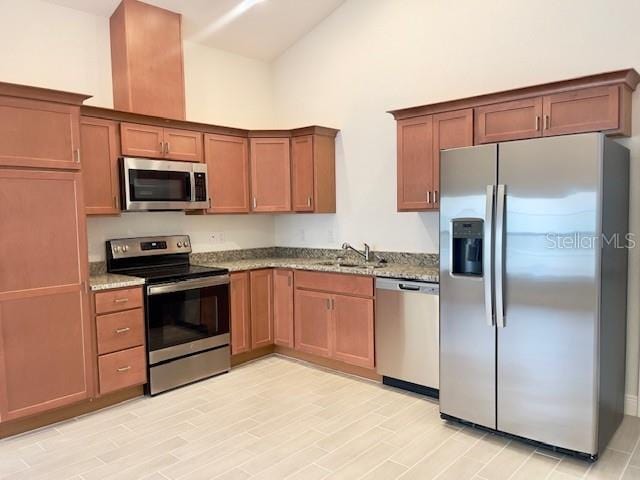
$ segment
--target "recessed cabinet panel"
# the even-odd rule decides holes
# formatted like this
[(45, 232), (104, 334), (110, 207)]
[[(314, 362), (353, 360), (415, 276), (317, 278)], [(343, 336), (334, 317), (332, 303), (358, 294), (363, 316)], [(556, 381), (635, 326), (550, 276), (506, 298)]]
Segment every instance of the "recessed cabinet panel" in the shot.
[(414, 211), (427, 210), (433, 208), (430, 196), (434, 188), (433, 180), (434, 176), (433, 147), (433, 121), (431, 115), (399, 121), (397, 127), (397, 207), (399, 211)]
[(616, 130), (619, 126), (620, 111), (619, 106), (619, 86), (614, 86), (583, 89), (543, 97), (544, 123), (544, 135), (548, 136), (564, 134), (597, 131)]
[(252, 206), (253, 212), (285, 212), (291, 210), (291, 181), (290, 158), (290, 143), (289, 138), (252, 138), (250, 144), (251, 172)]
[(307, 136), (296, 137), (292, 139), (291, 148), (292, 174), (292, 195), (293, 211), (310, 212), (314, 210), (314, 171), (313, 138), (312, 134)]
[(336, 295), (332, 300), (335, 328), (335, 338), (334, 357), (338, 360), (368, 368), (373, 368), (374, 364), (374, 299), (368, 299)]
[(171, 160), (198, 162), (203, 162), (203, 133), (178, 129), (174, 129), (164, 128), (165, 153), (164, 158)]
[(526, 99), (493, 104), (475, 108), (476, 123), (475, 134), (475, 143), (479, 144), (538, 137), (542, 136), (542, 97), (535, 97)]
[(119, 125), (112, 121), (88, 117), (81, 117), (80, 132), (82, 159), (82, 172), (84, 188), (85, 212), (89, 215), (111, 215), (120, 213), (119, 200), (119, 182), (118, 159), (120, 154)]
[(163, 128), (147, 125), (125, 123), (121, 123), (121, 148), (122, 154), (126, 156), (139, 157), (162, 158), (164, 154), (164, 135)]
[(231, 326), (230, 330), (231, 336), (231, 353), (235, 355), (241, 353), (251, 350), (251, 331), (250, 298), (250, 285), (249, 272), (233, 272), (230, 276), (230, 304)]
[(250, 272), (251, 323), (251, 348), (254, 349), (270, 345), (274, 343), (273, 323), (273, 278), (271, 269), (255, 270)]
[(208, 168), (208, 188), (212, 206), (208, 209), (208, 213), (246, 213), (250, 211), (248, 140), (246, 138), (222, 135), (206, 134), (205, 139), (205, 158)]
[(78, 106), (67, 105), (8, 97), (0, 97), (0, 166), (35, 167), (57, 169), (80, 169), (81, 165), (79, 130), (80, 110)]
[(286, 269), (274, 269), (273, 272), (274, 303), (274, 344), (292, 348), (294, 347), (294, 313), (293, 309), (294, 301), (293, 271)]
[(295, 294), (295, 348), (301, 351), (326, 357), (331, 357), (333, 348), (332, 341), (333, 336), (332, 323), (331, 295), (326, 293), (320, 292), (308, 291), (296, 289)]

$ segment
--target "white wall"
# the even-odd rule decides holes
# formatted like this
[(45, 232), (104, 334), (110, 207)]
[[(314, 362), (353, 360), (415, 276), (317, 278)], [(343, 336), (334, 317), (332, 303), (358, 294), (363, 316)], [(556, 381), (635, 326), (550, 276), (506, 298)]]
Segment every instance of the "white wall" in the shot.
[[(437, 213), (396, 213), (395, 122), (385, 110), (424, 104), (629, 67), (640, 69), (640, 30), (636, 24), (640, 14), (640, 2), (633, 0), (606, 2), (599, 0), (540, 0), (535, 2), (520, 0), (458, 0), (349, 0), (273, 63), (274, 104), (281, 127), (314, 123), (341, 128), (337, 153), (337, 216), (278, 216), (276, 222), (276, 240), (279, 245), (335, 246), (342, 241), (357, 242), (366, 241), (377, 249), (437, 252)], [(627, 394), (637, 395), (640, 251), (630, 252)], [(631, 231), (640, 233), (640, 103), (636, 92), (633, 137), (622, 141), (632, 149)]]
[[(37, 0), (0, 0), (0, 81), (25, 84), (94, 95), (86, 104), (113, 108), (109, 32), (109, 19), (89, 14)], [(273, 110), (269, 67), (266, 63), (191, 43), (185, 41), (184, 48), (186, 102), (187, 120), (247, 128), (269, 128), (273, 126)], [(126, 236), (190, 233), (195, 251), (270, 246), (274, 244), (274, 219), (270, 216), (187, 216), (183, 214), (133, 213), (111, 218), (90, 218), (88, 222), (89, 253), (91, 262), (104, 259), (104, 239)]]

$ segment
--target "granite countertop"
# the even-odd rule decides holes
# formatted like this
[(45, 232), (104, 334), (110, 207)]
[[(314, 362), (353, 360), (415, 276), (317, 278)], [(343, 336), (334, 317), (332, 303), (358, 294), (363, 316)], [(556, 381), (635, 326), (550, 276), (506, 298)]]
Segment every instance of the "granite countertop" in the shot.
[[(356, 255), (343, 256), (345, 252), (333, 249), (316, 249), (285, 247), (267, 247), (251, 249), (196, 253), (191, 255), (191, 263), (197, 265), (225, 268), (232, 272), (268, 268), (281, 268), (362, 275), (439, 283), (439, 269), (437, 263), (437, 254), (411, 254), (400, 252), (376, 252), (376, 257), (386, 259), (387, 263), (377, 269), (367, 265)], [(92, 291), (96, 291), (141, 285), (145, 283), (144, 278), (106, 273), (105, 262), (95, 262), (90, 265), (90, 285)], [(348, 266), (340, 266), (338, 262), (340, 258), (345, 262), (359, 265), (358, 267)]]
[(99, 274), (94, 274), (90, 275), (90, 287), (91, 291), (96, 291), (120, 288), (143, 285), (145, 282), (144, 278), (108, 273), (101, 273)]
[(200, 265), (214, 267), (227, 268), (231, 272), (235, 271), (252, 270), (264, 268), (287, 268), (304, 270), (374, 276), (431, 282), (437, 283), (439, 279), (439, 270), (438, 266), (415, 265), (398, 263), (390, 263), (378, 268), (360, 268), (339, 266), (335, 263), (329, 264), (333, 260), (329, 259), (307, 258), (289, 258), (275, 257), (273, 258), (262, 258), (242, 259), (230, 261), (211, 261), (207, 262), (199, 261), (193, 262)]

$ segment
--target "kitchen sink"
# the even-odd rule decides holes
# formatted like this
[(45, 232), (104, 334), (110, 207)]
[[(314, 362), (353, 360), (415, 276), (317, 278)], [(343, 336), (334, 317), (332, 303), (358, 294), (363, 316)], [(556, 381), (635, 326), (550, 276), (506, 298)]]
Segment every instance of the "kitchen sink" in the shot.
[(378, 264), (359, 264), (351, 262), (333, 261), (323, 261), (318, 263), (318, 265), (341, 267), (346, 268), (367, 269), (371, 269), (380, 268), (384, 265)]

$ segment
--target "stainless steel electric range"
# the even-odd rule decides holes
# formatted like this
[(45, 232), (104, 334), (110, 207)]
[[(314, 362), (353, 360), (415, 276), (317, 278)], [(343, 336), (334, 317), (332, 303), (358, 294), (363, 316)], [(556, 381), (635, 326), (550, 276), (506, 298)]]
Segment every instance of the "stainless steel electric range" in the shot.
[(106, 241), (107, 267), (108, 272), (135, 276), (145, 278), (145, 309), (148, 362), (148, 383), (145, 393), (153, 395), (224, 372), (230, 370), (229, 289), (229, 275), (226, 269), (206, 267), (190, 264), (191, 242), (187, 235), (170, 236), (117, 239)]

